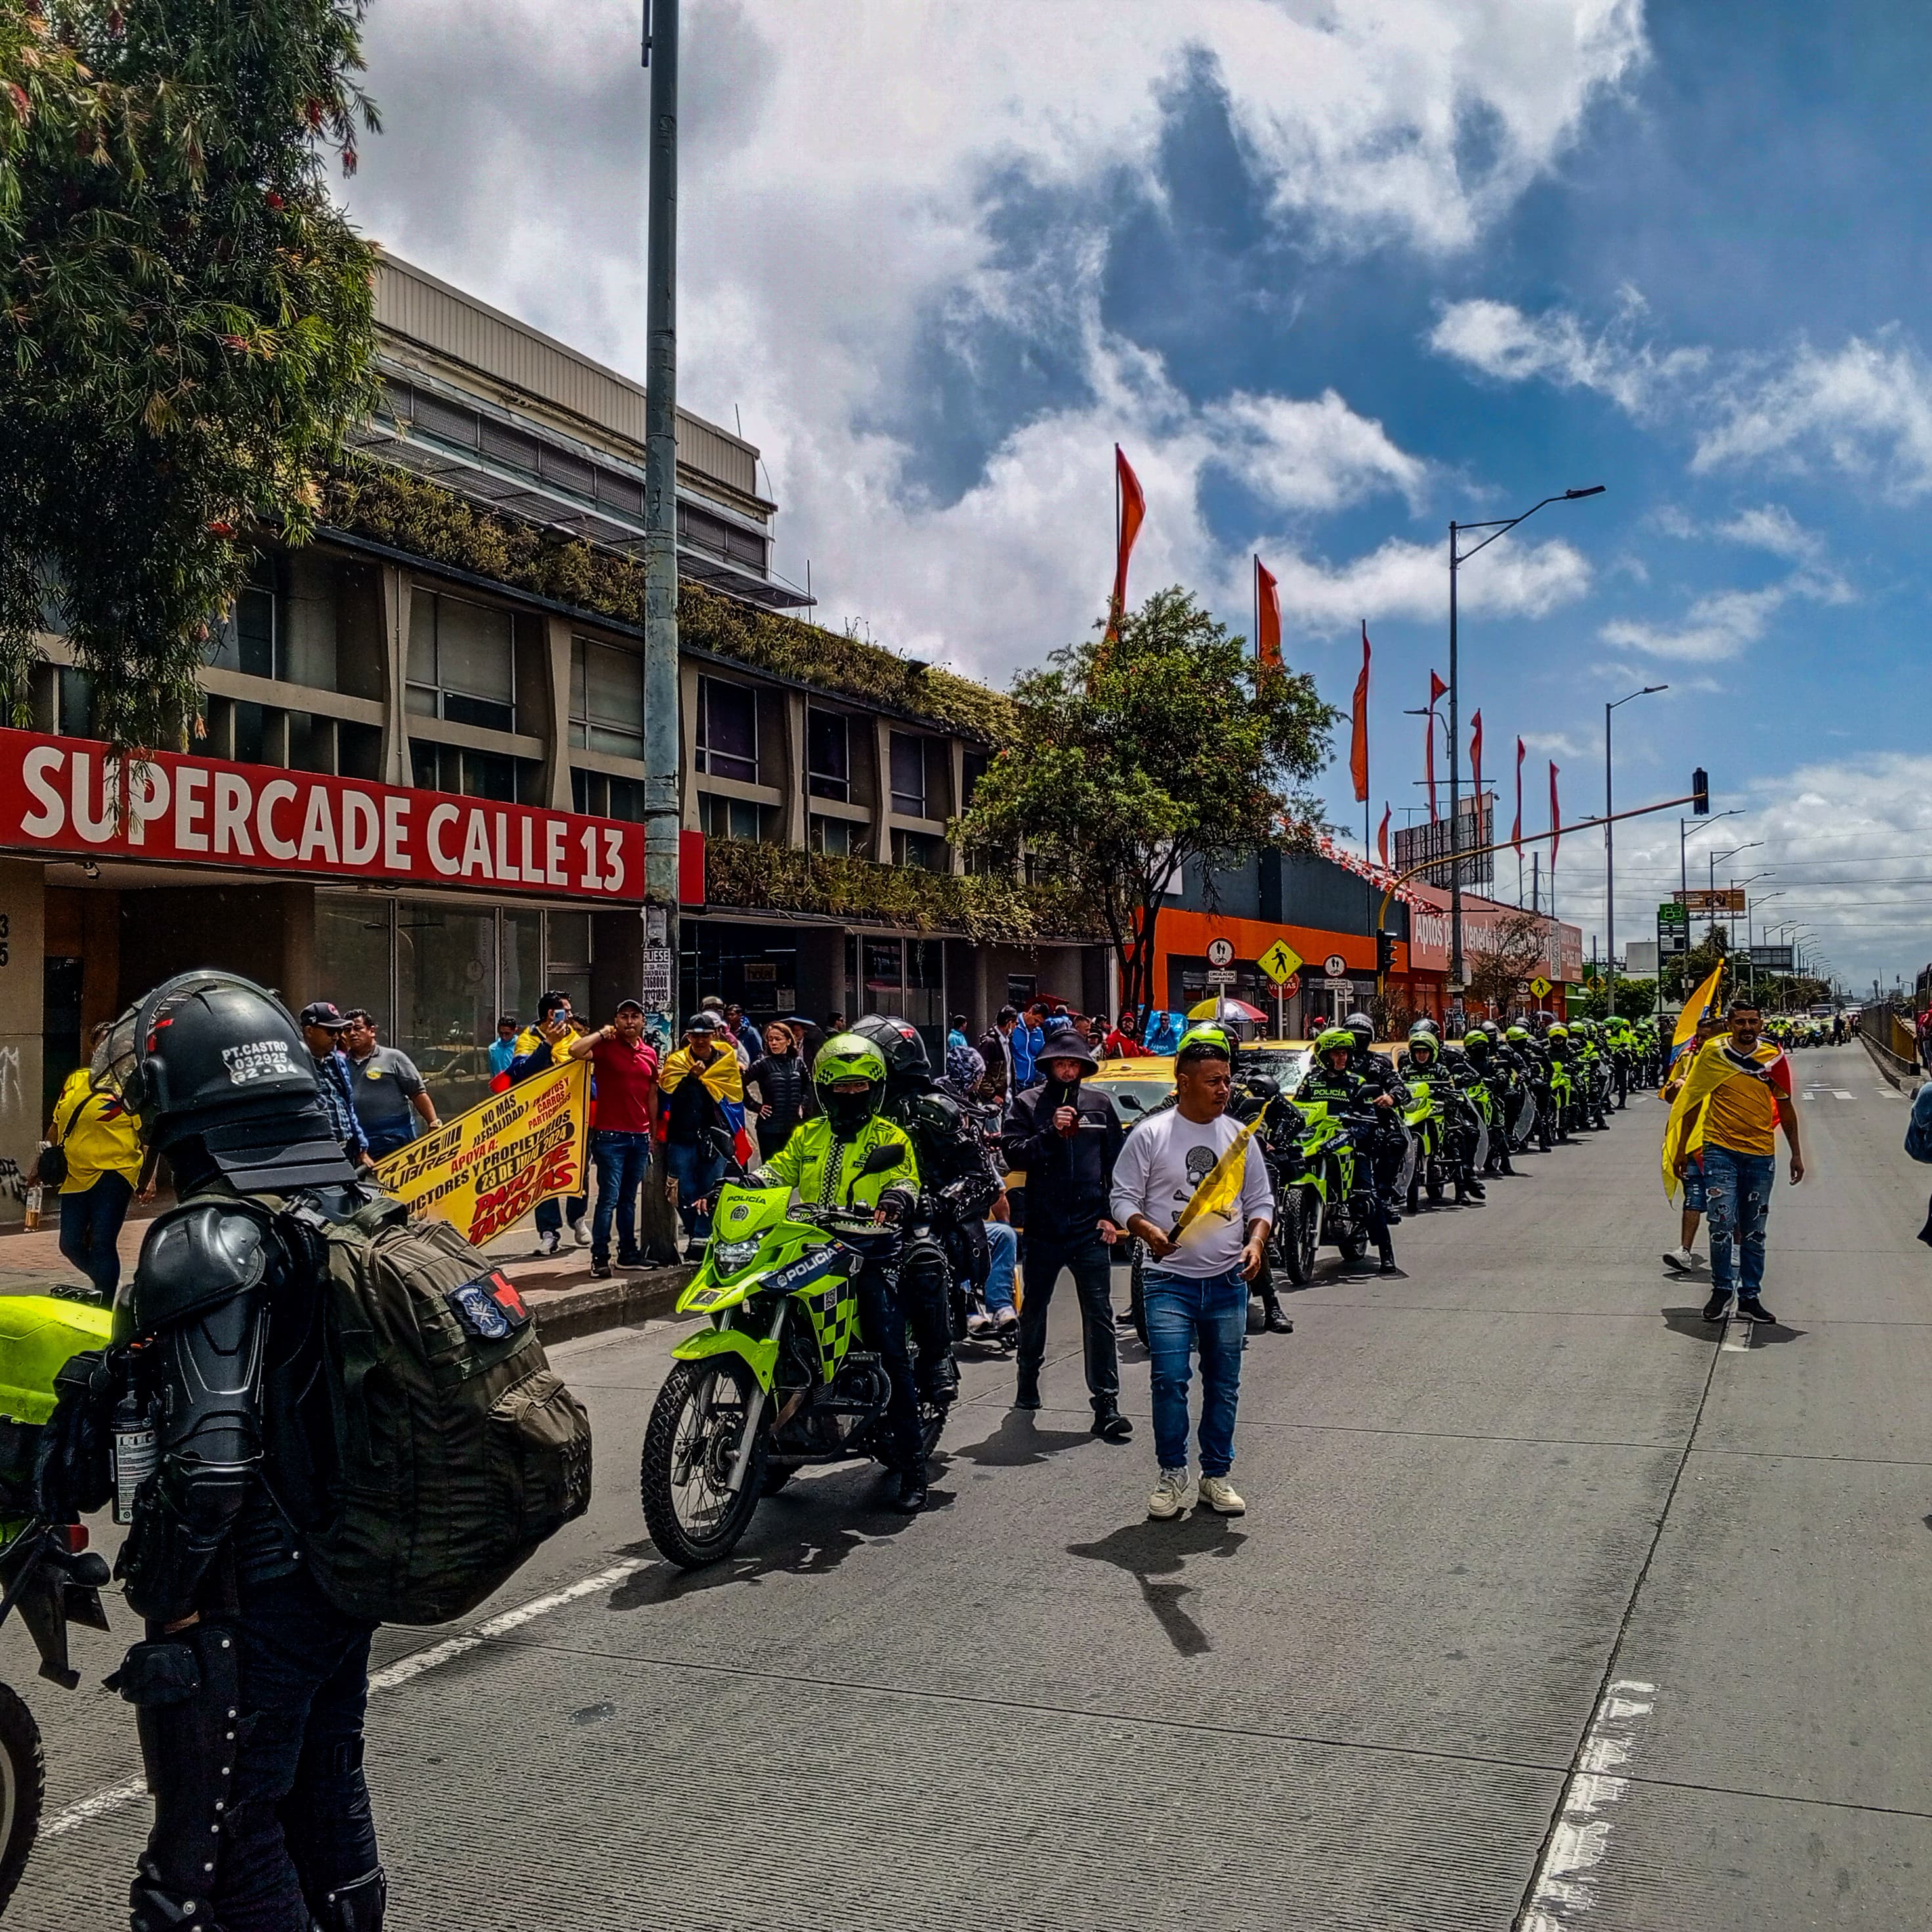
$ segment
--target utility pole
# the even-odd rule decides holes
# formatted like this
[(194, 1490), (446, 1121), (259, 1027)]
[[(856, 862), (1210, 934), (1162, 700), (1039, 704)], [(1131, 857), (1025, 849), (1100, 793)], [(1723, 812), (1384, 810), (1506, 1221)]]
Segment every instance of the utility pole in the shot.
[(676, 328), (679, 0), (645, 0), (642, 55), (650, 74), (646, 410), (644, 722), (645, 725), (645, 1004), (662, 1022), (661, 1046), (676, 1039), (679, 995), (680, 688), (676, 521)]
[(1460, 828), (1460, 756), (1459, 740), (1460, 686), (1458, 658), (1457, 578), (1460, 560), (1458, 553), (1458, 524), (1452, 520), (1449, 527), (1449, 637), (1448, 640), (1451, 906), (1451, 950), (1449, 989), (1451, 1006), (1460, 1003), (1465, 976), (1462, 941), (1462, 917)]

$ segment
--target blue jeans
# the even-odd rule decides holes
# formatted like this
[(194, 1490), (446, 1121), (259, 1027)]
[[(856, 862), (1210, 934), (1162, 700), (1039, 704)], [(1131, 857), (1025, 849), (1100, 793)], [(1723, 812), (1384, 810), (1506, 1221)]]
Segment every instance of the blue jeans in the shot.
[(1732, 1285), (1732, 1252), (1734, 1237), (1742, 1246), (1740, 1294), (1754, 1298), (1760, 1292), (1763, 1276), (1766, 1222), (1776, 1172), (1775, 1155), (1749, 1155), (1707, 1142), (1702, 1149), (1713, 1291), (1729, 1290)]
[[(678, 1184), (678, 1210), (688, 1240), (708, 1241), (712, 1230), (709, 1204), (719, 1184), (724, 1167), (724, 1154), (710, 1139), (696, 1142), (667, 1142), (664, 1147), (666, 1177)], [(701, 1199), (707, 1204), (704, 1211), (700, 1212), (693, 1204)]]
[(584, 1215), (588, 1205), (588, 1196), (572, 1197), (560, 1204), (559, 1198), (554, 1196), (538, 1204), (534, 1211), (534, 1224), (539, 1234), (560, 1234), (566, 1216), (573, 1224)]
[(608, 1263), (613, 1217), (616, 1222), (619, 1258), (626, 1265), (635, 1264), (639, 1258), (636, 1223), (638, 1196), (650, 1160), (651, 1138), (646, 1132), (598, 1130), (592, 1132), (590, 1151), (597, 1174), (597, 1198), (592, 1220), (591, 1250), (593, 1264)]
[(1224, 1476), (1232, 1469), (1240, 1376), (1250, 1296), (1250, 1286), (1238, 1268), (1196, 1280), (1149, 1268), (1143, 1275), (1143, 1294), (1151, 1366), (1152, 1412), (1157, 1460), (1162, 1469), (1185, 1469), (1188, 1462), (1188, 1396), (1191, 1351), (1198, 1345), (1204, 1394), (1198, 1434), (1202, 1473), (1208, 1476)]
[(61, 1194), (58, 1246), (63, 1257), (88, 1276), (104, 1300), (112, 1301), (121, 1271), (116, 1241), (132, 1198), (133, 1189), (124, 1174), (106, 1171), (88, 1189)]
[(988, 1220), (983, 1226), (989, 1253), (989, 1270), (984, 1291), (987, 1311), (994, 1313), (1015, 1306), (1014, 1287), (1018, 1239), (1017, 1232), (1010, 1222)]

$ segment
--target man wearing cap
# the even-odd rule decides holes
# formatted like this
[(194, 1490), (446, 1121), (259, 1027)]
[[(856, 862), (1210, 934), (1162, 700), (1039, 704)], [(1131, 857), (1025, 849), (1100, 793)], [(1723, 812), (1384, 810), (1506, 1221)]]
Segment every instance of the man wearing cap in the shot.
[(1016, 1099), (1002, 1143), (1009, 1166), (1027, 1172), (1024, 1282), (1018, 1353), (1016, 1407), (1037, 1410), (1051, 1297), (1062, 1269), (1072, 1271), (1080, 1305), (1087, 1382), (1094, 1413), (1092, 1432), (1111, 1444), (1127, 1441), (1132, 1427), (1118, 1408), (1119, 1373), (1112, 1300), (1109, 1247), (1120, 1236), (1111, 1216), (1110, 1192), (1125, 1133), (1110, 1100), (1081, 1085), (1097, 1064), (1090, 1046), (1068, 1027), (1046, 1036), (1038, 1061), (1041, 1078)]
[(659, 1077), (658, 1090), (664, 1097), (666, 1178), (686, 1231), (688, 1259), (699, 1260), (710, 1234), (710, 1201), (720, 1180), (734, 1136), (723, 1106), (742, 1100), (742, 1070), (735, 1051), (713, 1012), (701, 1008), (687, 1023), (682, 1045), (668, 1055)]
[[(538, 996), (536, 1045), (529, 1052), (519, 1053), (512, 1063), (508, 1077), (512, 1086), (556, 1064), (578, 1030), (567, 995), (551, 989)], [(585, 1216), (589, 1199), (586, 1194), (572, 1197), (560, 1207), (556, 1196), (538, 1203), (532, 1216), (538, 1240), (535, 1252), (540, 1256), (555, 1256), (560, 1246), (562, 1222), (567, 1214), (577, 1246), (588, 1246), (592, 1235)]]
[(598, 1175), (598, 1191), (592, 1224), (592, 1275), (603, 1279), (611, 1274), (610, 1240), (614, 1213), (617, 1231), (617, 1266), (632, 1268), (644, 1264), (636, 1228), (638, 1197), (650, 1156), (658, 1070), (657, 1054), (644, 1040), (645, 1015), (640, 1000), (628, 998), (619, 1001), (613, 1021), (595, 1033), (580, 1035), (565, 1049), (569, 1059), (591, 1062), (596, 1078), (596, 1124), (591, 1135), (590, 1150)]
[(356, 1112), (350, 1069), (339, 1048), (350, 1022), (332, 1002), (319, 1000), (304, 1006), (298, 1018), (303, 1037), (314, 1058), (320, 1103), (329, 1120), (332, 1133), (352, 1164), (362, 1168), (371, 1166), (367, 1139)]

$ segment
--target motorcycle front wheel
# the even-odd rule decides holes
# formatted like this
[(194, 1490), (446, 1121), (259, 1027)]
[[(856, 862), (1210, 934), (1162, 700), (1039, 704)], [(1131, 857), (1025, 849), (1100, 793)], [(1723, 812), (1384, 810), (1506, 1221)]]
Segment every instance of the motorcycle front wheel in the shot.
[(759, 1389), (748, 1364), (736, 1356), (720, 1355), (702, 1361), (674, 1363), (652, 1408), (640, 1458), (640, 1498), (647, 1530), (660, 1553), (680, 1568), (698, 1568), (725, 1558), (740, 1539), (764, 1490), (770, 1436), (762, 1424), (755, 1433), (743, 1481), (734, 1493), (727, 1487), (748, 1407)]
[(44, 1766), (40, 1734), (29, 1708), (10, 1688), (0, 1683), (0, 1912), (3, 1912), (18, 1884), (37, 1837), (44, 1796)]
[(1319, 1198), (1311, 1188), (1298, 1187), (1288, 1192), (1284, 1202), (1284, 1224), (1279, 1233), (1279, 1248), (1282, 1264), (1291, 1283), (1298, 1286), (1306, 1285), (1312, 1277), (1318, 1235)]

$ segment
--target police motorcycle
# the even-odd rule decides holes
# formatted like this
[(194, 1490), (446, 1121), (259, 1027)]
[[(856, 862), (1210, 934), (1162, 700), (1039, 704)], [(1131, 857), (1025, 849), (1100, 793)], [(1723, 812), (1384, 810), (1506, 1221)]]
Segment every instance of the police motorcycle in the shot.
[(1608, 1058), (1602, 1050), (1596, 1023), (1586, 1018), (1571, 1023), (1570, 1032), (1576, 1053), (1575, 1074), (1581, 1104), (1582, 1126), (1594, 1130), (1607, 1130), (1613, 1095), (1613, 1076)]
[(1502, 1044), (1511, 1058), (1510, 1072), (1516, 1089), (1508, 1110), (1509, 1142), (1512, 1152), (1523, 1152), (1534, 1137), (1540, 1152), (1548, 1152), (1551, 1148), (1553, 1112), (1547, 1060), (1526, 1026), (1513, 1022), (1504, 1032)]
[(1406, 1198), (1408, 1212), (1415, 1214), (1424, 1194), (1432, 1205), (1442, 1203), (1452, 1178), (1457, 1179), (1460, 1198), (1460, 1164), (1454, 1149), (1455, 1091), (1442, 1061), (1439, 1041), (1432, 1026), (1419, 1022), (1409, 1031), (1408, 1051), (1400, 1067), (1412, 1098), (1401, 1116), (1415, 1144)]
[[(1313, 1228), (1312, 1240), (1305, 1232), (1298, 1234), (1310, 1272), (1316, 1248), (1334, 1246), (1351, 1268), (1361, 1262), (1372, 1240), (1382, 1243), (1384, 1270), (1394, 1267), (1381, 1204), (1376, 1196), (1368, 1142), (1376, 1129), (1369, 1110), (1307, 1095), (1312, 1075), (1294, 1096), (1294, 1105), (1304, 1123), (1302, 1132), (1282, 1142), (1278, 1201), (1292, 1190), (1296, 1198), (1292, 1210), (1300, 1229)], [(1317, 1036), (1315, 1050), (1318, 1074), (1341, 1051), (1354, 1052), (1355, 1036), (1346, 1028), (1330, 1028)]]
[(1552, 1136), (1558, 1144), (1568, 1142), (1581, 1124), (1581, 1102), (1571, 1068), (1571, 1052), (1567, 1025), (1559, 1021), (1550, 1025), (1544, 1037), (1544, 1050), (1547, 1059)]
[[(106, 1346), (112, 1324), (110, 1310), (50, 1295), (0, 1298), (0, 1625), (16, 1610), (38, 1650), (40, 1677), (72, 1690), (80, 1680), (69, 1662), (68, 1631), (73, 1623), (104, 1632), (110, 1628), (98, 1593), (110, 1579), (106, 1562), (88, 1548), (88, 1532), (78, 1520), (62, 1521), (41, 1509), (37, 1495), (36, 1468), (44, 1426), (53, 1409), (60, 1373), (73, 1357)], [(0, 1913), (16, 1888), (38, 1835), (44, 1797), (44, 1774), (40, 1735), (28, 1705), (9, 1685), (0, 1682)]]
[[(866, 1190), (887, 1219), (854, 1198), (862, 1183), (904, 1171), (905, 1142), (874, 1138), (872, 1124), (827, 1165), (822, 1198), (793, 1202), (791, 1180), (771, 1177), (770, 1165), (723, 1181), (714, 1202), (712, 1232), (701, 1264), (679, 1299), (676, 1312), (705, 1315), (709, 1322), (680, 1342), (648, 1420), (640, 1461), (640, 1499), (648, 1531), (660, 1553), (682, 1568), (698, 1568), (726, 1558), (743, 1535), (760, 1499), (777, 1493), (801, 1468), (870, 1456), (891, 1466), (888, 1418), (892, 1384), (884, 1358), (860, 1342), (860, 1277), (868, 1264), (896, 1268), (905, 1252), (915, 1190), (909, 1184)], [(938, 1446), (946, 1407), (922, 1400), (916, 1414), (922, 1461)], [(814, 1067), (817, 1082), (842, 1045), (863, 1049), (883, 1089), (886, 1070), (875, 1048), (843, 1036), (828, 1043)], [(848, 1150), (858, 1156), (844, 1172)]]

